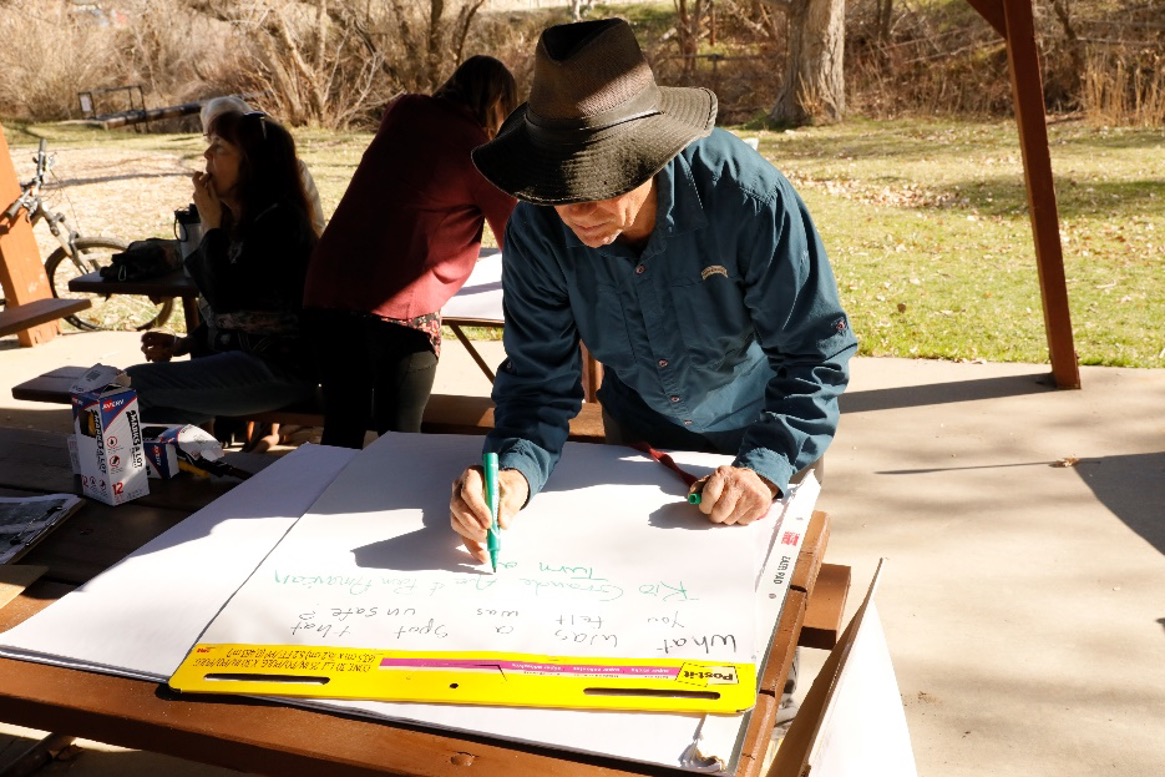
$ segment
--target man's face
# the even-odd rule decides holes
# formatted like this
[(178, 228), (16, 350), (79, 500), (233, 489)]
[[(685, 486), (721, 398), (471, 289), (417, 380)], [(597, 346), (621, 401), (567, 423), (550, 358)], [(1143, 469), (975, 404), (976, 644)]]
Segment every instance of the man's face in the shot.
[(595, 248), (611, 244), (622, 235), (626, 241), (637, 242), (646, 239), (654, 229), (655, 205), (651, 196), (653, 192), (653, 178), (634, 190), (611, 199), (554, 206), (556, 212), (569, 229), (588, 247)]

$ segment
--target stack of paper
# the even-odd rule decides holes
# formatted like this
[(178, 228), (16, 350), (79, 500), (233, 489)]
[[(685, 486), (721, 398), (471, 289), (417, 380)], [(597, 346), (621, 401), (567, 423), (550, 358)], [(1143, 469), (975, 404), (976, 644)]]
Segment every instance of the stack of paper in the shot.
[[(464, 466), (479, 461), (480, 437), (389, 434), (362, 452), (306, 445), (244, 483), (104, 574), (0, 638), (0, 654), (166, 682), (196, 642), (298, 643), (434, 649), (439, 624), (452, 647), (501, 648), (495, 624), (469, 621), (487, 611), (520, 611), (528, 638), (509, 649), (553, 653), (547, 638), (563, 645), (617, 644), (618, 654), (641, 656), (735, 635), (734, 657), (760, 664), (787, 591), (785, 556), (794, 562), (820, 487), (810, 478), (764, 520), (739, 529), (711, 525), (685, 504), (685, 488), (672, 473), (629, 449), (570, 443), (550, 484), (520, 515), (504, 537), (505, 575), (486, 587), (491, 599), (469, 599), (492, 575), (463, 552), (447, 523), (447, 486)], [(734, 764), (746, 716), (710, 718), (695, 714), (580, 711), (333, 699), (297, 702), (319, 708), (419, 723), (675, 767), (704, 763), (712, 755)], [(675, 460), (699, 473), (726, 462), (726, 457), (676, 452)], [(627, 601), (638, 611), (612, 611), (613, 604)], [(434, 593), (461, 593), (456, 599), (433, 600)], [(756, 590), (762, 572), (768, 574), (765, 588)], [(592, 627), (604, 608), (603, 628)], [(621, 588), (621, 600), (604, 599)]]

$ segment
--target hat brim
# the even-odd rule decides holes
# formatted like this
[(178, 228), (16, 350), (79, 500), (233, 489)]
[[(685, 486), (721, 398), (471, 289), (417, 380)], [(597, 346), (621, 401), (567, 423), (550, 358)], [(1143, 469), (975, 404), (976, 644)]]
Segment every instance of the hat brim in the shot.
[(631, 191), (648, 180), (690, 143), (709, 134), (713, 128), (717, 111), (717, 96), (705, 88), (660, 87), (659, 113), (627, 121), (569, 141), (558, 141), (545, 134), (532, 134), (525, 118), (527, 104), (522, 105), (508, 117), (494, 140), (472, 151), (473, 161), (482, 174), (497, 187), (523, 201), (546, 205), (605, 200)]

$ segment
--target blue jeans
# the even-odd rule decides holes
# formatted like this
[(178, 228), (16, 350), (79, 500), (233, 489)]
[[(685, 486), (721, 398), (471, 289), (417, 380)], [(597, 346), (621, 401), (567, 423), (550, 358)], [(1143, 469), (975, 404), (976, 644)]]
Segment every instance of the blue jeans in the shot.
[(153, 423), (187, 423), (201, 425), (218, 416), (239, 417), (275, 409), (310, 398), (316, 393), (317, 382), (302, 372), (295, 371), (245, 352), (236, 350), (216, 353), (184, 361), (139, 364), (128, 368), (132, 388), (138, 392), (140, 413), (142, 421)]

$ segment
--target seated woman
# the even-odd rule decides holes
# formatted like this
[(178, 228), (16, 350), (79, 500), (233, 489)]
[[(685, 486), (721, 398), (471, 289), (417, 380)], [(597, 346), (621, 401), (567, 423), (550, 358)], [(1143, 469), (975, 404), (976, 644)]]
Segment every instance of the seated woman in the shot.
[[(291, 135), (263, 113), (230, 111), (217, 115), (208, 129), (209, 146), (205, 152), (206, 172), (193, 175), (194, 196), (204, 229), (201, 245), (184, 260), (204, 299), (202, 326), (187, 337), (151, 331), (142, 336), (142, 351), (149, 362), (126, 369), (138, 394), (142, 419), (147, 422), (201, 424), (217, 416), (242, 417), (305, 400), (316, 392), (316, 381), (301, 329), (301, 308), (309, 257), (316, 241)], [(171, 358), (191, 353), (190, 361), (169, 363)]]

